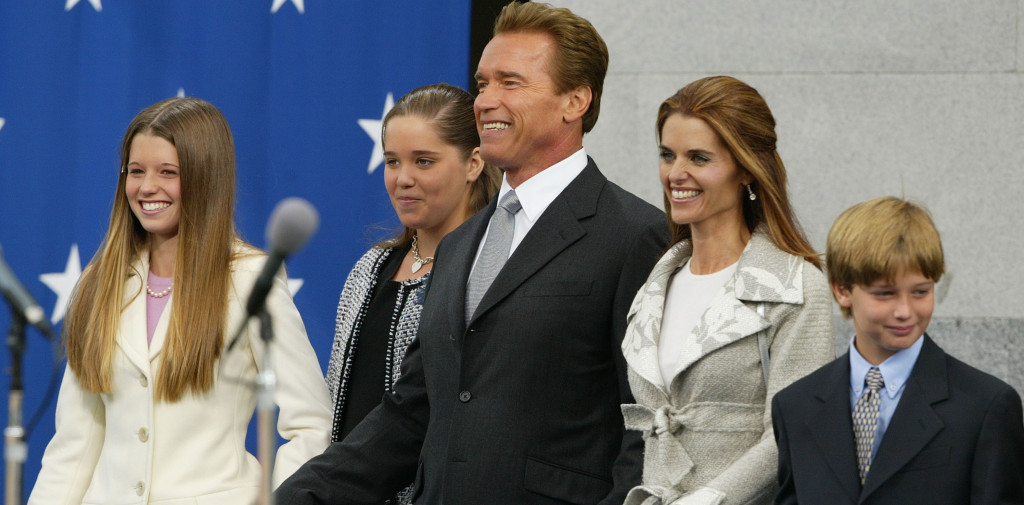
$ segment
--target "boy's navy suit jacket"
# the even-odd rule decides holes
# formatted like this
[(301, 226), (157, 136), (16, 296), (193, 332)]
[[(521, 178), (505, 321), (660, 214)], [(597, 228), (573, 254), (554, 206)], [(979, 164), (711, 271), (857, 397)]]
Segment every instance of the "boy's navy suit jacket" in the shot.
[(924, 344), (863, 486), (859, 482), (851, 420), (849, 355), (845, 355), (779, 392), (773, 400), (772, 415), (779, 451), (779, 492), (776, 504), (872, 504), (930, 504), (1024, 504), (1024, 415), (1020, 397), (1011, 386), (946, 354), (931, 338), (924, 334)]

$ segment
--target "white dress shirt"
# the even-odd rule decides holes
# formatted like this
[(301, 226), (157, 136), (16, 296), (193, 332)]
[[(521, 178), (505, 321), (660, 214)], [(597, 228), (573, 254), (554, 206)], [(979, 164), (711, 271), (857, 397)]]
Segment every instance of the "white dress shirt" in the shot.
[[(577, 152), (526, 180), (515, 189), (522, 208), (515, 216), (515, 225), (509, 255), (510, 257), (532, 227), (557, 196), (587, 167), (588, 159), (585, 151), (582, 147)], [(506, 194), (513, 189), (509, 184), (506, 176), (503, 176), (502, 183), (497, 197), (499, 201)], [(479, 244), (474, 263), (474, 270), (490, 230), (490, 225)]]

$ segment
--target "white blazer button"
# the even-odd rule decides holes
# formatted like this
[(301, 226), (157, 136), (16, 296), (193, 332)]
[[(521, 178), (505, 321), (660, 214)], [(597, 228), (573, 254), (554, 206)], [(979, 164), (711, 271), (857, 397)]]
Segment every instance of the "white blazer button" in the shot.
[(136, 485), (135, 488), (136, 493), (138, 496), (142, 496), (144, 494), (145, 490), (145, 486), (143, 482), (139, 481)]
[(144, 376), (140, 376), (139, 381), (140, 385), (145, 388), (146, 387), (148, 387), (148, 379)]
[(144, 427), (139, 429), (138, 433), (138, 437), (141, 442), (147, 442), (148, 440), (148, 430)]

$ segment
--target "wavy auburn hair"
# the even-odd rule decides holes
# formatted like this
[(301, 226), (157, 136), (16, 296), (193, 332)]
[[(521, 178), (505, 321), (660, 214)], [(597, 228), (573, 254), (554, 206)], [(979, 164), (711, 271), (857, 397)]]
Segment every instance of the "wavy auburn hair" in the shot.
[[(732, 77), (716, 76), (694, 81), (678, 91), (663, 102), (659, 108), (656, 124), (657, 137), (660, 143), (663, 127), (668, 117), (677, 114), (701, 119), (716, 132), (741, 168), (749, 172), (755, 178), (750, 188), (757, 196), (756, 200), (742, 199), (744, 223), (751, 232), (761, 223), (765, 223), (769, 234), (775, 245), (785, 252), (801, 257), (821, 269), (820, 255), (811, 246), (794, 214), (788, 198), (786, 169), (776, 149), (775, 120), (763, 97), (752, 87)], [(690, 226), (677, 224), (668, 218), (673, 244), (690, 237)], [(669, 203), (665, 195), (666, 215), (671, 216)]]

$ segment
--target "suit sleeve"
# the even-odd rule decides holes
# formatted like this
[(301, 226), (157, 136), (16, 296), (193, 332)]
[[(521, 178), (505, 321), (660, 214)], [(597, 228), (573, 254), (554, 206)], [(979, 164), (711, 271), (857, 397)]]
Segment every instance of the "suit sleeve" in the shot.
[(56, 431), (46, 448), (42, 460), (42, 467), (28, 501), (28, 505), (80, 505), (91, 481), (102, 448), (105, 432), (105, 408), (100, 395), (82, 390), (76, 377), (70, 368), (66, 366), (60, 389), (55, 413)]
[[(667, 228), (662, 220), (657, 220), (646, 225), (628, 252), (619, 280), (614, 306), (611, 343), (613, 347), (612, 354), (615, 358), (621, 404), (630, 404), (635, 403), (627, 378), (627, 367), (621, 348), (622, 340), (625, 334), (627, 314), (631, 303), (658, 260), (667, 247)], [(643, 441), (640, 431), (624, 429), (621, 450), (613, 465), (613, 490), (600, 504), (605, 505), (620, 505), (631, 488), (642, 483)]]
[(771, 412), (775, 438), (778, 450), (777, 480), (779, 488), (774, 501), (775, 505), (797, 505), (797, 501), (795, 485), (793, 478), (792, 462), (790, 458), (789, 442), (778, 394), (772, 400), (772, 408)]
[(778, 463), (778, 450), (773, 437), (771, 403), (776, 393), (793, 382), (835, 359), (835, 345), (831, 311), (832, 301), (824, 275), (810, 264), (803, 263), (804, 300), (802, 305), (796, 306), (779, 305), (774, 309), (782, 311), (782, 317), (767, 314), (771, 323), (772, 336), (763, 421), (764, 430), (760, 441), (720, 474), (708, 483), (707, 487), (723, 492), (726, 496), (725, 504), (740, 504), (770, 497), (775, 493), (774, 471)]
[(396, 383), (394, 393), (385, 395), (383, 400), (343, 441), (332, 443), (323, 453), (307, 462), (277, 489), (275, 499), (280, 505), (370, 505), (384, 502), (414, 479), (419, 452), (424, 439), (429, 412), (418, 338), (410, 344), (403, 362), (401, 377)]
[(974, 462), (972, 470), (971, 495), (970, 504), (975, 505), (1004, 505), (1024, 503), (1024, 418), (1020, 396), (1010, 386), (1004, 386), (987, 410), (974, 453)]
[[(287, 288), (287, 276), (282, 269), (275, 277), (266, 303), (267, 309), (271, 315), (274, 331), (271, 358), (277, 381), (273, 401), (280, 407), (277, 423), (278, 434), (286, 441), (277, 449), (273, 479), (274, 485), (278, 485), (309, 459), (323, 451), (330, 441), (331, 411), (329, 395), (316, 355), (308, 338), (300, 315)], [(258, 331), (249, 331), (248, 336), (256, 367), (262, 369), (264, 346)]]

